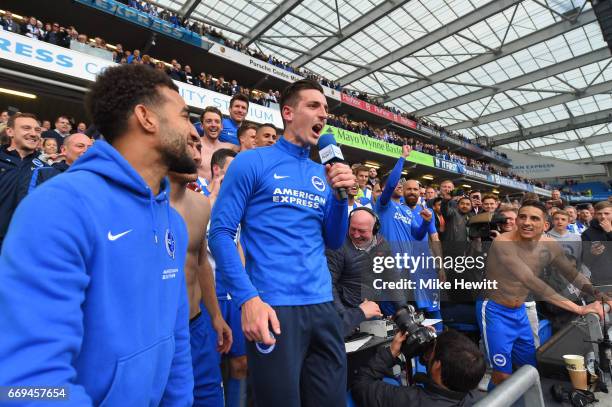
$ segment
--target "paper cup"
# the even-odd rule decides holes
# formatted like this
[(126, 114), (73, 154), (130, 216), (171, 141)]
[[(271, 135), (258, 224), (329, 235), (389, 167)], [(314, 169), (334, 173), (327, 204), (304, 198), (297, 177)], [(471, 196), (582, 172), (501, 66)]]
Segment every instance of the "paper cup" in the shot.
[(585, 368), (584, 357), (580, 355), (563, 355), (563, 358), (567, 369), (570, 370), (585, 370)]
[(576, 370), (568, 369), (569, 376), (574, 389), (579, 390), (588, 390), (587, 381), (587, 373), (586, 369), (582, 370)]

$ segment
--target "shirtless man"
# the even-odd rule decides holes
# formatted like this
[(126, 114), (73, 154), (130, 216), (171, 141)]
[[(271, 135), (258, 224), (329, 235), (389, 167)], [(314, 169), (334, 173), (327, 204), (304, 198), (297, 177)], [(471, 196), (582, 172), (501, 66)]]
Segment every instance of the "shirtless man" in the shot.
[[(215, 285), (207, 254), (206, 230), (210, 214), (210, 204), (207, 198), (185, 187), (197, 178), (197, 174), (186, 174), (170, 173), (171, 193), (170, 202), (183, 218), (186, 224), (189, 237), (185, 268), (187, 289), (190, 309), (190, 334), (192, 361), (194, 374), (194, 406), (208, 406), (223, 407), (224, 402), (220, 364), (220, 353), (228, 353), (232, 344), (232, 332), (222, 317), (216, 296)], [(188, 145), (197, 165), (201, 163), (201, 146), (199, 137), (194, 135)], [(203, 301), (208, 313), (201, 313), (200, 301)]]
[[(488, 291), (484, 300), (478, 301), (476, 311), (488, 358), (493, 368), (491, 384), (498, 385), (512, 374), (512, 364), (519, 366), (525, 364), (535, 365), (535, 345), (524, 303), (530, 291), (544, 300), (564, 309), (579, 315), (596, 312), (603, 319), (603, 310), (600, 302), (582, 306), (577, 305), (557, 293), (539, 278), (540, 273), (547, 267), (553, 266), (563, 274), (565, 278), (586, 293), (600, 299), (604, 295), (595, 291), (589, 281), (568, 262), (561, 247), (552, 239), (543, 235), (546, 221), (546, 207), (538, 201), (532, 200), (524, 202), (518, 213), (516, 230), (501, 235), (494, 240), (489, 253), (487, 267), (487, 279), (497, 281), (496, 288)], [(605, 301), (611, 302), (606, 296)]]
[(200, 187), (205, 187), (211, 179), (212, 175), (210, 171), (210, 161), (213, 153), (222, 148), (228, 148), (238, 152), (239, 146), (234, 144), (220, 141), (219, 136), (222, 130), (222, 114), (220, 110), (213, 106), (207, 106), (201, 116), (201, 121), (204, 135), (200, 138), (202, 143), (201, 162), (198, 171), (198, 176)]
[[(230, 297), (227, 289), (218, 278), (216, 282), (216, 293), (223, 318), (231, 327), (233, 338), (232, 346), (222, 362), (227, 361), (229, 365), (229, 375), (225, 381), (226, 406), (231, 407), (240, 405), (240, 399), (244, 396), (246, 387), (244, 386), (247, 373), (246, 345), (241, 323), (241, 310)], [(212, 176), (207, 191), (211, 207), (214, 207), (222, 183), (229, 166), (237, 153), (229, 149), (220, 149), (213, 154), (210, 165)], [(242, 263), (245, 264), (244, 255), (238, 236), (237, 247)], [(209, 251), (209, 258), (215, 267), (214, 259)]]

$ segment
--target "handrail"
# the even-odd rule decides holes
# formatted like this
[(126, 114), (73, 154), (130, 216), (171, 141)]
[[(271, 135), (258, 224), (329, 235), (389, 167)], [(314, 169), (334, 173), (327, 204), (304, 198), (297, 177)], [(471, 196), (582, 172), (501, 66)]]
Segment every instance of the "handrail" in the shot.
[(509, 407), (519, 400), (522, 400), (524, 406), (533, 407), (545, 407), (540, 381), (539, 373), (535, 367), (525, 364), (500, 385), (490, 392), (487, 396), (476, 403), (473, 407)]

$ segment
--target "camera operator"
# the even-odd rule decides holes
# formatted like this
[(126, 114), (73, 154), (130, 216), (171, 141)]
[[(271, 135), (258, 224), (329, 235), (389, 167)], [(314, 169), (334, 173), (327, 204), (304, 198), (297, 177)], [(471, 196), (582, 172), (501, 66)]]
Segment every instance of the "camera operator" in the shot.
[[(473, 404), (474, 398), (471, 392), (478, 384), (485, 372), (485, 362), (482, 353), (472, 341), (457, 331), (449, 330), (437, 337), (431, 350), (423, 356), (427, 366), (427, 374), (417, 373), (413, 379), (424, 386), (399, 387), (383, 382), (383, 378), (396, 362), (402, 350), (402, 346), (409, 335), (407, 332), (399, 331), (394, 338), (389, 348), (380, 347), (377, 354), (366, 366), (362, 367), (352, 389), (352, 395), (357, 405), (365, 407), (424, 406), (433, 407), (456, 406), (468, 406)], [(417, 355), (405, 355), (406, 359)]]

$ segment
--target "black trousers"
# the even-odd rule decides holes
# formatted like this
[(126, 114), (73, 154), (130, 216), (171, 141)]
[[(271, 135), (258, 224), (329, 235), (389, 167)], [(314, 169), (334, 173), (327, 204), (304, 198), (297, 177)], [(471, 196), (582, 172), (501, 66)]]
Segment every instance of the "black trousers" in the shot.
[(301, 306), (283, 306), (273, 307), (280, 322), (281, 334), (277, 336), (275, 345), (267, 348), (257, 343), (247, 341), (247, 353), (249, 377), (256, 407), (337, 407), (346, 405), (346, 356), (342, 333), (342, 322), (331, 301), (327, 303)]

